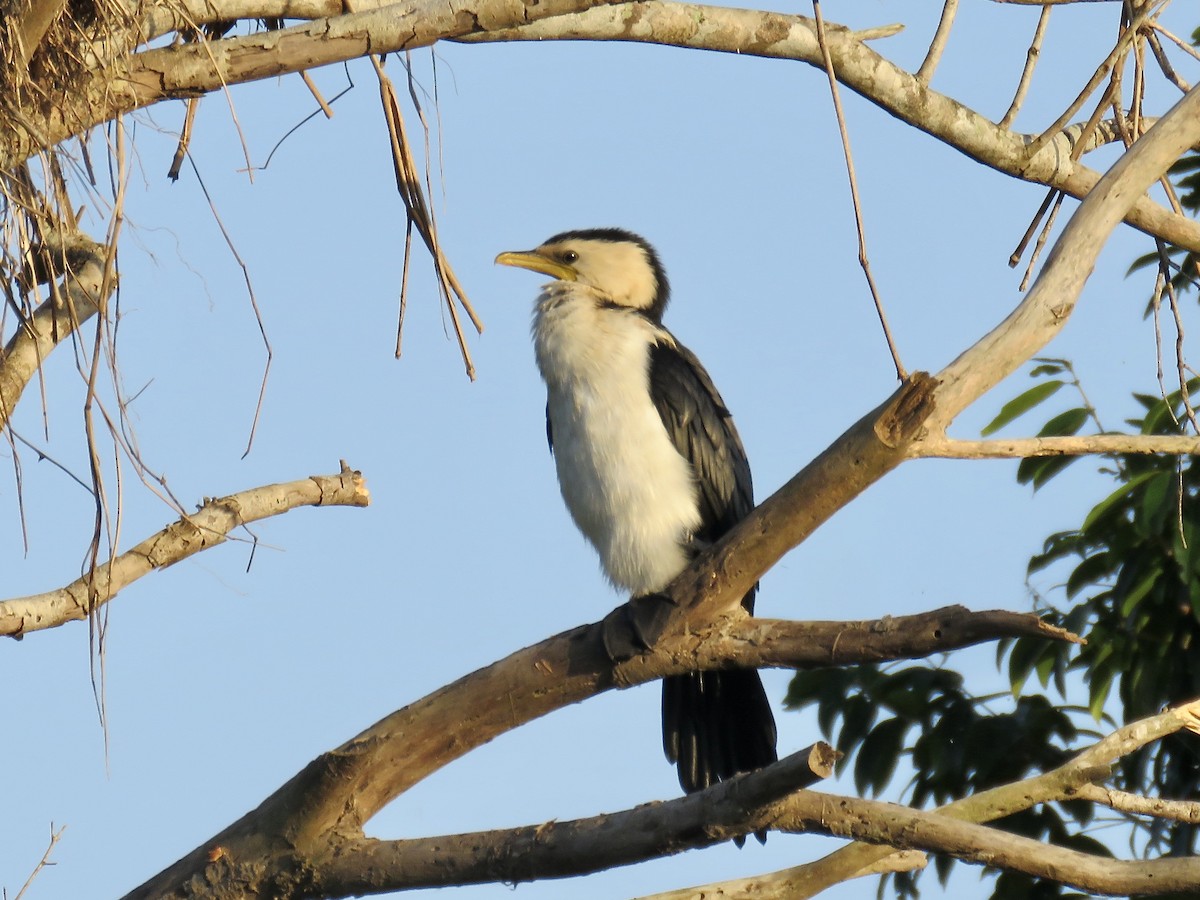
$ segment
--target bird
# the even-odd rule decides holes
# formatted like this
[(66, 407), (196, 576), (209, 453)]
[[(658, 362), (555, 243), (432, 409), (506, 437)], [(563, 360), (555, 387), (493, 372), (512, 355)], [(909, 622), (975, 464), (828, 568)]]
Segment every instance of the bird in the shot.
[[(662, 324), (671, 289), (659, 255), (644, 238), (621, 228), (594, 228), (558, 233), (531, 251), (500, 252), (495, 262), (551, 276), (535, 300), (532, 329), (536, 361), (547, 390), (547, 434), (562, 495), (575, 524), (596, 550), (608, 581), (637, 598), (660, 593), (704, 547), (711, 545), (754, 508), (749, 462), (727, 407), (699, 359)], [(685, 793), (694, 793), (739, 774), (761, 768), (777, 760), (775, 721), (759, 675), (754, 669), (723, 669), (669, 676), (662, 683), (663, 749)], [(753, 612), (757, 584), (741, 600), (746, 612)]]

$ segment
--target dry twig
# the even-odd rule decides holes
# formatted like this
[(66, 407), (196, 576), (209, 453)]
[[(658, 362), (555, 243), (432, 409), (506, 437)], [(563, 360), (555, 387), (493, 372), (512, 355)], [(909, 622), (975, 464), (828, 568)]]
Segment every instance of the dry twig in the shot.
[(845, 158), (858, 238), (858, 260), (868, 285), (879, 321), (896, 370), (897, 380), (904, 381), (908, 374), (902, 363), (884, 310), (882, 301), (870, 267), (866, 244), (865, 229), (849, 137), (839, 93), (837, 79), (829, 52), (819, 0), (812, 0), (817, 34), (823, 56)]

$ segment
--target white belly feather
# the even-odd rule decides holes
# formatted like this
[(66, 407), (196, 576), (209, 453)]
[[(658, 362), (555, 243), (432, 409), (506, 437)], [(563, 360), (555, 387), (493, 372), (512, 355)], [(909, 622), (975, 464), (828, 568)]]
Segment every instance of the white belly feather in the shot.
[(560, 282), (547, 287), (537, 302), (533, 330), (537, 362), (547, 386), (554, 452), (561, 492), (575, 523), (597, 550), (608, 578), (617, 586), (639, 594), (663, 589), (687, 564), (685, 544), (700, 522), (693, 468), (674, 447), (650, 398), (648, 386), (648, 346), (667, 334), (636, 313), (597, 307), (598, 294), (588, 287)]

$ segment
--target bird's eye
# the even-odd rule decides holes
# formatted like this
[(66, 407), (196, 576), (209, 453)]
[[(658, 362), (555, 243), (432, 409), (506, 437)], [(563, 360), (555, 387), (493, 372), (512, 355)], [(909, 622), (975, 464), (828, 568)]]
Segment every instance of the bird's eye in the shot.
[(569, 250), (564, 252), (561, 257), (565, 263), (573, 263), (577, 261), (579, 257), (577, 252)]

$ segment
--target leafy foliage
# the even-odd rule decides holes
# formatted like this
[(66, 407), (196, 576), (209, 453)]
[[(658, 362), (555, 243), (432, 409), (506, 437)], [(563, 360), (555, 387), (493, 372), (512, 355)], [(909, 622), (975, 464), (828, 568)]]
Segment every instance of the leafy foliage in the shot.
[[(913, 772), (904, 792), (916, 807), (942, 803), (1058, 766), (1079, 748), (1114, 700), (1125, 722), (1152, 714), (1165, 706), (1200, 696), (1200, 468), (1194, 458), (1124, 454), (1105, 458), (1104, 467), (1118, 485), (1095, 505), (1077, 529), (1051, 535), (1029, 562), (1029, 574), (1063, 575), (1057, 605), (1044, 604), (1044, 617), (1089, 639), (1082, 647), (1026, 637), (1001, 644), (996, 661), (1007, 670), (1012, 695), (976, 697), (965, 690), (959, 674), (927, 663), (802, 672), (793, 679), (786, 702), (792, 709), (816, 705), (821, 730), (846, 756), (842, 767), (852, 765), (857, 790), (878, 795), (893, 782), (898, 767), (906, 760)], [(1200, 798), (1200, 758), (1191, 739), (1167, 739), (1126, 757), (1114, 774), (1113, 786), (1142, 794), (1185, 799)], [(996, 823), (998, 827), (1039, 840), (1105, 855), (1110, 851), (1085, 833), (1095, 809), (1088, 803), (1062, 803), (1034, 808)], [(1134, 395), (1144, 414), (1128, 423), (1141, 434), (1182, 434), (1187, 396), (1200, 393), (1200, 378), (1168, 397)], [(1065, 360), (1039, 360), (1033, 372), (1053, 388), (1026, 391), (1005, 406), (990, 429), (1002, 427), (1078, 380)], [(1189, 853), (1196, 844), (1197, 827), (1158, 820), (1138, 822), (1138, 847), (1145, 852)], [(993, 882), (993, 899), (1074, 897), (1063, 886), (1003, 872)], [(1097, 417), (1080, 389), (1082, 404), (1051, 417), (1040, 434), (1075, 434)], [(1062, 456), (1023, 461), (1017, 477), (1037, 489), (1062, 470)], [(916, 896), (916, 875), (892, 876), (898, 896)], [(944, 882), (953, 861), (938, 859), (936, 869)], [(1065, 703), (1083, 685), (1087, 705)], [(1035, 674), (1041, 691), (1026, 694), (1026, 685)], [(1042, 692), (1051, 688), (1065, 701), (1058, 706)]]
[[(1114, 689), (1125, 721), (1153, 714), (1165, 706), (1200, 696), (1200, 516), (1200, 471), (1194, 459), (1127, 454), (1114, 459), (1120, 484), (1091, 510), (1078, 530), (1051, 535), (1029, 565), (1031, 575), (1060, 562), (1073, 563), (1063, 593), (1074, 604), (1050, 611), (1052, 619), (1088, 636), (1088, 644), (1076, 651), (1022, 638), (1013, 643), (1009, 671), (1015, 682), (1028, 673), (1010, 667), (1015, 660), (1033, 655), (1054, 660), (1047, 665), (1081, 671), (1088, 688), (1090, 710), (1097, 718)], [(1167, 740), (1125, 757), (1115, 775), (1116, 787), (1178, 798), (1200, 797), (1200, 757), (1189, 740)], [(1136, 395), (1146, 413), (1129, 423), (1144, 434), (1183, 434), (1183, 392), (1177, 392), (1164, 399)], [(1196, 828), (1154, 821), (1146, 827), (1146, 849), (1179, 853), (1190, 852), (1196, 841)], [(1200, 379), (1187, 385), (1189, 394), (1200, 388)]]

